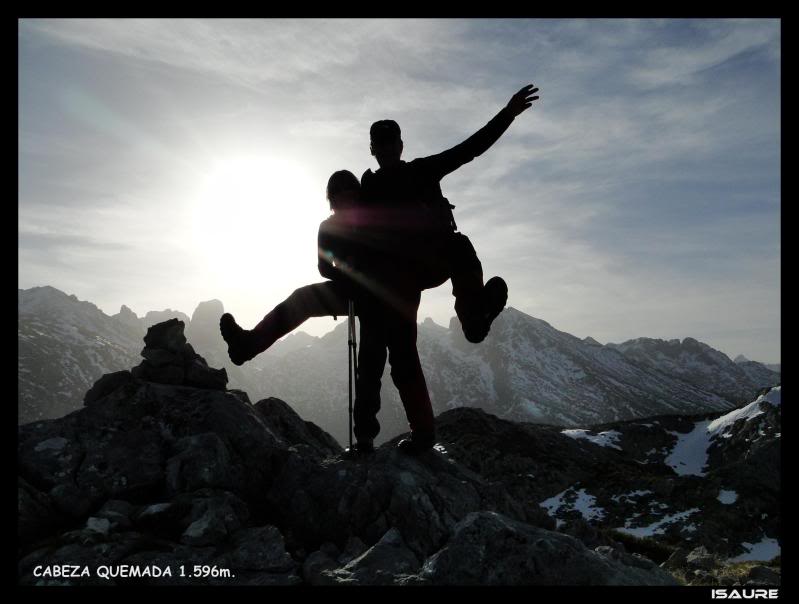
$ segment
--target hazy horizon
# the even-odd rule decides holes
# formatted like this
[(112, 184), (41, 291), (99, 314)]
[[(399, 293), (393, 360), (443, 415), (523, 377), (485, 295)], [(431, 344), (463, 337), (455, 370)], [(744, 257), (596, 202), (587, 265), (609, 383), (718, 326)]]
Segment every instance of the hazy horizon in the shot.
[[(444, 179), (441, 189), (455, 206), (457, 225), (473, 241), (487, 276), (502, 275), (509, 284), (509, 305), (575, 336), (607, 343), (638, 338), (696, 338), (734, 358), (739, 354), (764, 363), (780, 363), (780, 167), (781, 35), (779, 19), (20, 19), (19, 23), (19, 289), (48, 285), (91, 302), (111, 316), (125, 303), (139, 316), (168, 307), (191, 315), (199, 302), (216, 298), (248, 328), (297, 287), (322, 280), (316, 269), (316, 231), (329, 212), (323, 189), (330, 173), (346, 167), (357, 175), (376, 165), (368, 150), (368, 126), (377, 119), (396, 118), (402, 129), (406, 160), (437, 153), (458, 143), (487, 122), (523, 84), (534, 82), (542, 96), (488, 152)], [(454, 312), (449, 284), (423, 294), (419, 315), (446, 326)], [(320, 336), (339, 324), (328, 318), (309, 321), (298, 330)]]
[[(307, 324), (301, 326), (293, 332), (281, 339), (281, 341), (297, 333), (305, 333), (312, 336), (321, 337), (333, 331), (333, 330), (346, 322), (346, 317), (339, 317), (335, 320), (332, 317), (324, 319), (318, 319), (320, 324), (324, 321), (328, 322), (329, 328), (327, 329), (314, 330), (317, 332), (312, 334), (306, 327)], [(172, 311), (184, 314), (191, 319), (194, 311), (200, 303), (209, 302), (213, 300), (204, 300), (197, 303), (190, 311), (180, 308), (169, 308), (149, 309), (139, 312), (126, 304), (122, 304), (128, 307), (139, 319), (143, 319), (148, 312), (157, 312)], [(744, 352), (740, 352), (732, 353), (728, 351), (716, 348), (733, 360), (740, 354), (752, 361), (756, 361), (767, 364), (780, 364), (780, 360), (763, 360), (751, 357)], [(420, 315), (418, 319), (417, 323), (421, 324), (427, 320), (432, 320), (435, 324), (449, 329), (450, 320), (443, 322), (427, 316)], [(99, 308), (99, 310), (108, 316), (116, 315), (121, 309), (111, 312), (107, 309), (101, 307), (90, 300), (82, 300), (77, 296), (79, 302), (90, 302)], [(589, 334), (580, 336), (574, 333), (570, 334), (581, 338), (591, 337), (604, 345), (610, 343), (619, 344), (623, 341), (600, 341)], [(665, 340), (678, 339), (681, 341), (687, 337), (695, 337), (690, 334), (686, 334), (679, 337), (675, 336), (671, 338), (657, 338)], [(548, 321), (546, 321), (559, 331), (566, 331)], [(227, 310), (223, 300), (214, 299), (222, 303), (223, 307)], [(34, 286), (25, 290), (37, 287), (49, 287), (47, 286)], [(537, 319), (547, 320), (542, 317), (533, 317)], [(650, 337), (645, 334), (636, 337)], [(511, 304), (505, 308), (515, 308)], [(75, 295), (68, 292), (62, 292), (68, 295)], [(454, 311), (451, 318), (456, 318)], [(704, 343), (712, 345), (709, 341)]]

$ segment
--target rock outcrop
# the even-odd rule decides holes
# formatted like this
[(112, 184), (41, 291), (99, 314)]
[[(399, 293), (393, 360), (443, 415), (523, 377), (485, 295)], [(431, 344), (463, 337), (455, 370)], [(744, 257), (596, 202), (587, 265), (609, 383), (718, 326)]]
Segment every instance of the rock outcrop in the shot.
[[(268, 398), (252, 405), (244, 392), (225, 389), (225, 372), (208, 367), (185, 340), (182, 321), (172, 320), (151, 327), (145, 337), (144, 360), (136, 369), (103, 376), (86, 395), (84, 408), (59, 419), (33, 422), (19, 427), (19, 582), (23, 584), (234, 584), (257, 585), (333, 584), (572, 584), (611, 585), (676, 583), (670, 575), (650, 561), (625, 552), (620, 543), (596, 544), (553, 531), (554, 520), (511, 490), (462, 464), (443, 447), (416, 458), (402, 456), (390, 442), (369, 458), (352, 460), (341, 457), (341, 448), (329, 434), (301, 418), (283, 401)], [(81, 575), (54, 576), (65, 565)], [(460, 568), (470, 558), (469, 569)]]

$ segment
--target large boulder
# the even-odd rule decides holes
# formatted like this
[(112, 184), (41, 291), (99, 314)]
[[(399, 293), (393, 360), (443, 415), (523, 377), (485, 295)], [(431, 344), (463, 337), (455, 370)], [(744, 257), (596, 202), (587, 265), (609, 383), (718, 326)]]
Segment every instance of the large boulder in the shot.
[(493, 512), (476, 512), (469, 515), (458, 524), (451, 539), (444, 548), (426, 561), (420, 575), (422, 579), (433, 584), (456, 585), (678, 585), (672, 576), (649, 561), (628, 557), (615, 556), (606, 551), (591, 551), (575, 538), (522, 523)]

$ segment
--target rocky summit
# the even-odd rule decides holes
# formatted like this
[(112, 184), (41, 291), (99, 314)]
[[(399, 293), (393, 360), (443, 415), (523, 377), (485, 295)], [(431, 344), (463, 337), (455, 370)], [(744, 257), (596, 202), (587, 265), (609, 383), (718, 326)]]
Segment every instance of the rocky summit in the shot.
[[(252, 404), (244, 391), (226, 389), (225, 371), (210, 368), (185, 340), (182, 321), (175, 319), (152, 326), (145, 337), (144, 360), (135, 369), (104, 375), (85, 396), (84, 407), (61, 418), (19, 426), (18, 582), (28, 585), (184, 584), (287, 585), (312, 584), (359, 585), (464, 585), (468, 584), (669, 585), (678, 583), (668, 570), (611, 538), (592, 538), (555, 530), (556, 520), (531, 497), (537, 490), (513, 489), (505, 474), (493, 477), (466, 455), (470, 428), (481, 422), (490, 430), (497, 419), (479, 410), (453, 410), (443, 422), (443, 439), (436, 449), (416, 458), (403, 456), (390, 441), (366, 459), (346, 459), (333, 437), (296, 414), (287, 403), (271, 397)], [(510, 451), (483, 449), (481, 459), (512, 459)], [(553, 432), (552, 436), (581, 449), (581, 442)]]

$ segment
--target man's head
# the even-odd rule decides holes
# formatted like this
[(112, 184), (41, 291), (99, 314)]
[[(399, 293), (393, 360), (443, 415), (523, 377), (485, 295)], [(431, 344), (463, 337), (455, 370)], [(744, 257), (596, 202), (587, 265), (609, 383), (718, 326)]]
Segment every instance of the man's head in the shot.
[(346, 170), (340, 170), (332, 174), (328, 181), (326, 195), (329, 202), (331, 210), (336, 211), (350, 208), (358, 202), (360, 194), (360, 184), (356, 176), (352, 173)]
[(398, 163), (402, 154), (403, 146), (399, 125), (394, 120), (381, 120), (373, 123), (370, 129), (370, 152), (376, 159), (381, 167), (389, 166)]

